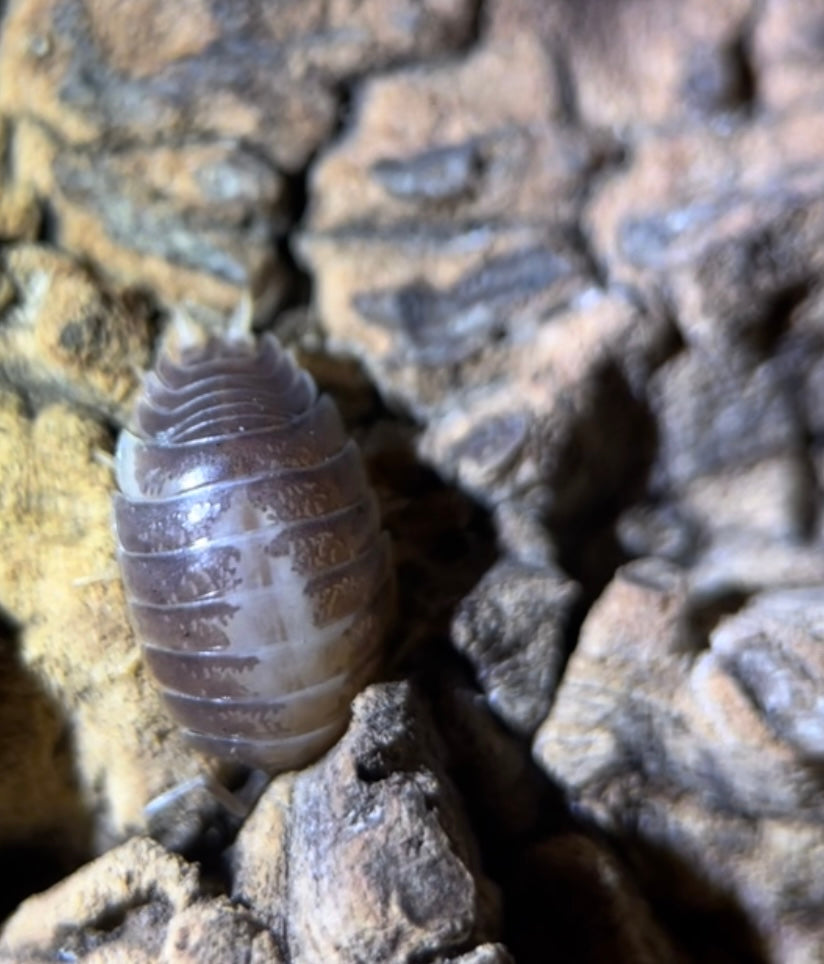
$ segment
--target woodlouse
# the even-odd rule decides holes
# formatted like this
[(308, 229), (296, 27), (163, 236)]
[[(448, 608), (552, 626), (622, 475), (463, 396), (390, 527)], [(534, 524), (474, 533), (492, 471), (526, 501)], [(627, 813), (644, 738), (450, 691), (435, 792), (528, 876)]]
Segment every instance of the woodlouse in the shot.
[(163, 351), (146, 379), (132, 429), (121, 432), (116, 454), (115, 522), (120, 566), (133, 626), (169, 710), (198, 750), (275, 772), (302, 766), (329, 748), (346, 726), (351, 700), (374, 673), (392, 608), (394, 586), (387, 533), (381, 532), (376, 498), (368, 484), (360, 452), (346, 435), (336, 406), (270, 334), (259, 339), (209, 336)]

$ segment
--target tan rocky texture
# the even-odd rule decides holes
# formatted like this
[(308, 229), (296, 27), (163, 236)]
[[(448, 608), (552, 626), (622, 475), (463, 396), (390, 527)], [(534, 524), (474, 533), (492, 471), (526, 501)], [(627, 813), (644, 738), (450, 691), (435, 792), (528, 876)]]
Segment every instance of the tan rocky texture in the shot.
[(498, 716), (517, 732), (530, 734), (546, 715), (557, 684), (567, 645), (566, 632), (579, 595), (578, 587), (560, 572), (554, 574), (547, 568), (530, 567), (507, 561), (496, 565), (457, 607), (452, 627), (452, 639), (455, 646), (470, 662), (491, 706)]
[(554, 705), (534, 741), (535, 758), (573, 797), (579, 810), (622, 841), (650, 881), (663, 873), (665, 860), (682, 866), (653, 898), (654, 905), (695, 901), (694, 913), (706, 913), (713, 902), (709, 889), (688, 898), (689, 874), (695, 874), (716, 890), (719, 908), (724, 894), (735, 894), (771, 961), (819, 961), (820, 920), (808, 912), (819, 903), (823, 880), (814, 855), (824, 848), (820, 763), (824, 724), (820, 695), (824, 668), (821, 651), (822, 596), (820, 587), (764, 591), (733, 612), (691, 591), (689, 574), (659, 560), (638, 560), (621, 570), (588, 615)]
[(19, 181), (48, 198), (59, 243), (91, 258), (105, 271), (149, 285), (172, 302), (196, 293), (196, 299), (229, 309), (248, 286), (270, 300), (282, 294), (284, 279), (276, 244), (284, 229), (281, 215), (293, 202), (284, 192), (283, 172), (296, 172), (335, 127), (340, 85), (351, 76), (390, 65), (394, 61), (435, 56), (466, 38), (472, 22), (472, 7), (467, 1), (338, 3), (241, 2), (226, 7), (203, 0), (189, 0), (172, 15), (166, 4), (149, 0), (126, 6), (115, 0), (16, 0), (6, 15), (0, 52), (0, 111), (16, 124), (10, 159)]
[[(63, 403), (49, 404), (31, 419), (14, 396), (5, 394), (0, 412), (0, 503), (4, 525), (0, 529), (0, 597), (6, 617), (17, 627), (18, 682), (10, 696), (25, 702), (14, 711), (6, 705), (7, 778), (14, 789), (2, 803), (18, 815), (3, 826), (4, 842), (26, 844), (38, 840), (46, 829), (61, 836), (66, 847), (82, 853), (84, 845), (96, 850), (146, 824), (142, 808), (152, 797), (182, 778), (195, 775), (204, 765), (183, 749), (145, 676), (128, 623), (120, 584), (115, 575), (110, 516), (111, 474), (97, 456), (111, 447), (110, 435), (98, 422)], [(185, 821), (173, 831), (179, 840), (186, 835)], [(31, 742), (39, 729), (44, 741), (34, 749)]]
[(275, 780), (237, 837), (233, 859), (233, 897), (254, 909), (276, 934), (290, 961), (449, 959), (497, 929), (498, 893), (481, 875), (475, 843), (467, 833), (460, 802), (444, 770), (435, 733), (424, 708), (408, 684), (389, 684), (370, 688), (355, 701), (350, 731), (322, 762), (300, 773)]
[(251, 913), (221, 897), (210, 897), (195, 867), (146, 838), (136, 837), (81, 869), (74, 876), (24, 903), (6, 925), (0, 943), (0, 961), (70, 959), (94, 962), (121, 961), (172, 964), (231, 964), (242, 961), (275, 962), (280, 960), (273, 939)]
[(0, 946), (0, 959), (11, 960), (41, 957), (48, 954), (80, 957), (91, 954), (91, 959), (106, 960), (104, 946), (115, 933), (124, 957), (128, 953), (134, 961), (157, 959), (163, 943), (164, 928), (175, 914), (190, 906), (197, 900), (200, 890), (197, 871), (180, 858), (166, 853), (155, 842), (137, 837), (99, 858), (50, 890), (29, 899), (5, 925)]
[[(437, 470), (490, 505), (515, 500), (561, 529), (636, 484), (661, 437), (650, 486), (657, 499), (679, 500), (699, 545), (719, 530), (760, 529), (781, 538), (804, 538), (815, 515), (816, 492), (803, 442), (820, 422), (821, 301), (821, 112), (806, 102), (783, 114), (747, 115), (754, 93), (746, 37), (775, 15), (742, 1), (711, 12), (707, 4), (621, 4), (541, 5), (522, 3), (491, 5), (480, 45), (468, 58), (434, 71), (405, 70), (367, 82), (347, 134), (311, 170), (309, 217), (298, 249), (316, 277), (316, 302), (333, 341), (362, 357), (387, 400), (424, 422), (417, 449)], [(649, 372), (675, 348), (678, 336), (690, 347), (649, 379)], [(594, 122), (620, 129), (622, 141), (606, 136)], [(637, 402), (648, 395), (652, 419)], [(557, 534), (568, 552), (569, 531)], [(624, 45), (644, 55), (624, 57)], [(628, 159), (618, 168), (619, 146)]]
[[(429, 711), (396, 700), (387, 736), (402, 750), (384, 778), (368, 783), (342, 747), (310, 772), (280, 776), (240, 834), (244, 878), (213, 880), (232, 832), (196, 790), (152, 823), (163, 840), (205, 860), (198, 896), (151, 935), (126, 927), (137, 946), (199, 959), (232, 943), (267, 961), (341, 944), (357, 950), (356, 921), (383, 952), (394, 933), (402, 961), (422, 949), (434, 959), (546, 961), (821, 961), (820, 608), (824, 571), (824, 328), (820, 4), (798, 0), (552, 2), (299, 4), (233, 5), (191, 3), (174, 31), (161, 4), (142, 3), (129, 31), (113, 4), (15, 0), (3, 25), (0, 89), (2, 106), (0, 379), (12, 391), (3, 495), (12, 523), (0, 587), (6, 659), (3, 756), (14, 778), (0, 805), (5, 856), (63, 853), (51, 876), (142, 822), (145, 799), (205, 765), (182, 754), (133, 660), (116, 584), (67, 587), (69, 578), (108, 571), (105, 474), (89, 450), (105, 448), (149, 350), (152, 321), (110, 278), (146, 285), (138, 305), (186, 299), (214, 308), (232, 307), (248, 282), (258, 298), (257, 322), (297, 341), (323, 383), (335, 390), (365, 451), (394, 540), (401, 596), (387, 674), (413, 683)], [(402, 859), (419, 841), (432, 862), (426, 890), (403, 891)], [(335, 873), (370, 897), (344, 917), (327, 876)], [(394, 818), (387, 834), (351, 822), (373, 798)], [(240, 881), (267, 896), (262, 911), (213, 894)], [(356, 732), (377, 747), (385, 717), (359, 706)], [(488, 878), (500, 885), (502, 924), (481, 900)], [(275, 321), (269, 309), (288, 290), (296, 311)], [(19, 886), (12, 900), (49, 882), (49, 872)], [(411, 901), (382, 904), (383, 882)], [(88, 254), (88, 271), (52, 245)], [(533, 761), (527, 739), (544, 713)], [(326, 820), (316, 849), (309, 818)], [(289, 907), (271, 897), (282, 886), (296, 899)], [(322, 921), (306, 910), (316, 897), (327, 910)]]
[(660, 318), (638, 312), (624, 297), (591, 290), (588, 295), (536, 331), (534, 337), (502, 349), (481, 372), (467, 373), (465, 384), (445, 398), (419, 443), (422, 456), (479, 498), (496, 505), (512, 499), (527, 504), (532, 511), (563, 526), (626, 485), (643, 469), (649, 456), (646, 415), (633, 394), (632, 379), (651, 364), (651, 359), (664, 351), (669, 333)]
[(801, 106), (792, 112), (762, 114), (752, 123), (735, 122), (715, 128), (691, 126), (676, 130), (668, 137), (643, 137), (633, 146), (633, 161), (592, 198), (584, 220), (614, 279), (640, 281), (670, 293), (686, 341), (711, 345), (728, 336), (733, 325), (741, 348), (746, 350), (756, 328), (765, 324), (777, 300), (803, 294), (805, 282), (814, 280), (820, 263), (821, 199), (824, 183), (819, 161), (824, 122), (818, 108)]
[[(461, 212), (461, 197), (449, 225), (439, 227), (427, 213), (425, 197), (417, 202), (421, 226), (409, 237), (401, 228), (411, 214), (394, 215), (391, 197), (383, 214), (395, 222), (393, 227), (358, 228), (355, 212), (337, 212), (334, 226), (327, 224), (323, 196), (337, 195), (336, 152), (318, 168), (319, 222), (328, 226), (303, 237), (301, 247), (317, 275), (319, 308), (332, 338), (362, 354), (388, 399), (427, 421), (418, 447), (426, 459), (484, 501), (496, 503), (514, 496), (534, 501), (536, 508), (558, 515), (579, 512), (602, 486), (618, 485), (644, 456), (632, 416), (632, 384), (665, 349), (669, 332), (657, 315), (642, 312), (621, 294), (599, 291), (580, 254), (557, 229), (520, 214), (505, 191), (537, 189), (519, 169), (492, 170), (491, 176), (505, 180), (491, 226), (477, 229), (471, 209)], [(603, 446), (587, 427), (592, 420), (606, 420), (620, 412), (621, 418), (604, 429), (604, 434), (625, 433), (626, 445)], [(420, 79), (422, 87), (451, 94), (458, 81), (450, 76)], [(362, 104), (368, 126), (377, 95)], [(491, 129), (513, 123), (506, 115), (490, 120)], [(524, 203), (552, 212), (537, 196)], [(402, 74), (385, 83), (404, 89)], [(350, 138), (339, 152), (357, 151)], [(558, 185), (558, 198), (567, 197), (568, 186)], [(379, 103), (373, 123), (382, 125)], [(432, 111), (447, 109), (436, 101)]]
[(373, 686), (356, 701), (351, 729), (325, 759), (300, 773), (283, 775), (271, 783), (236, 839), (229, 872), (232, 898), (213, 894), (216, 887), (189, 864), (146, 838), (136, 838), (95, 861), (49, 891), (25, 902), (8, 922), (0, 939), (0, 960), (75, 954), (85, 959), (176, 962), (287, 961), (404, 961), (425, 959), (480, 964), (506, 964), (510, 959), (504, 947), (478, 941), (498, 930), (498, 894), (481, 873), (475, 845), (467, 831), (461, 803), (444, 770), (438, 738), (421, 702), (407, 683)]
[(0, 282), (3, 294), (3, 324), (0, 330), (0, 374), (35, 408), (58, 399), (109, 417), (124, 419), (141, 370), (147, 366), (152, 341), (148, 307), (135, 292), (116, 293), (103, 289), (93, 274), (69, 257), (43, 244), (9, 244), (0, 255)]
[(504, 889), (504, 937), (516, 961), (545, 960), (545, 949), (551, 945), (555, 960), (581, 962), (678, 960), (675, 949), (624, 864), (606, 840), (588, 837), (570, 815), (565, 799), (523, 752), (523, 740), (492, 717), (484, 699), (459, 671), (434, 666), (425, 678), (426, 690), (434, 695), (436, 715), (448, 746), (451, 769), (462, 790), (484, 851), (484, 862)]
[(696, 116), (711, 119), (750, 101), (752, 82), (744, 41), (757, 5), (751, 0), (730, 0), (721, 5), (705, 0), (676, 4), (663, 0), (584, 0), (574, 3), (544, 3), (539, 0), (507, 0), (491, 5), (492, 31), (498, 36), (534, 32), (554, 54), (561, 76), (565, 77), (567, 105), (585, 124), (611, 126), (631, 131), (688, 120)]
[(650, 478), (652, 490), (678, 499), (681, 511), (701, 533), (712, 534), (743, 532), (768, 536), (779, 542), (803, 540), (816, 513), (816, 494), (804, 440), (807, 429), (801, 394), (803, 372), (814, 356), (788, 364), (777, 354), (751, 367), (705, 356), (701, 350), (684, 351), (660, 368), (649, 384), (650, 403), (657, 416), (658, 450)]
[(362, 354), (390, 395), (421, 414), (440, 402), (450, 387), (449, 368), (489, 375), (481, 363), (490, 339), (505, 340), (510, 329), (562, 306), (590, 285), (586, 261), (556, 226), (571, 215), (587, 174), (600, 162), (600, 143), (580, 133), (551, 123), (561, 107), (550, 63), (540, 44), (525, 34), (507, 44), (485, 45), (464, 60), (432, 70), (409, 69), (369, 81), (359, 98), (354, 128), (314, 166), (311, 176), (309, 217), (299, 250), (316, 275), (316, 300), (332, 339)]
[[(516, 498), (553, 517), (575, 516), (636, 472), (646, 456), (641, 413), (634, 409), (634, 390), (669, 347), (671, 331), (656, 308), (644, 309), (623, 291), (604, 289), (575, 227), (588, 181), (614, 161), (615, 143), (603, 133), (565, 123), (562, 97), (549, 48), (532, 31), (500, 28), (468, 58), (428, 72), (410, 69), (372, 80), (364, 87), (351, 130), (312, 169), (308, 215), (298, 251), (316, 278), (316, 303), (332, 342), (361, 356), (387, 400), (425, 422), (418, 450), (439, 471), (490, 505)], [(624, 443), (600, 444), (619, 435)]]
[(821, 33), (824, 22), (824, 8), (819, 0), (768, 0), (754, 24), (752, 39), (753, 60), (756, 69), (760, 95), (767, 104), (779, 109), (793, 106), (803, 101), (812, 102), (819, 100), (824, 89), (824, 67), (821, 60)]
[[(15, 179), (8, 170), (4, 170), (0, 176), (0, 238), (4, 241), (35, 241), (41, 229), (42, 213), (40, 204), (31, 184)], [(11, 136), (11, 124), (5, 120), (0, 120), (0, 150), (6, 156), (10, 148)]]

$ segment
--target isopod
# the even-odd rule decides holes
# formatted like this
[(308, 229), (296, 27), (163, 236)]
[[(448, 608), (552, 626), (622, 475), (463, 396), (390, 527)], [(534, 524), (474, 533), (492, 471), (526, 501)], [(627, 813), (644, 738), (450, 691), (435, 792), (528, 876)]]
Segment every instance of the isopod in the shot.
[(388, 534), (382, 533), (376, 497), (368, 483), (360, 451), (346, 435), (337, 407), (271, 334), (260, 338), (210, 335), (166, 347), (145, 380), (132, 425), (121, 432), (114, 460), (119, 492), (113, 500), (118, 557), (131, 620), (147, 665), (171, 714), (198, 750), (272, 772), (302, 767), (325, 752), (345, 729), (352, 699), (375, 674), (393, 607), (394, 582)]

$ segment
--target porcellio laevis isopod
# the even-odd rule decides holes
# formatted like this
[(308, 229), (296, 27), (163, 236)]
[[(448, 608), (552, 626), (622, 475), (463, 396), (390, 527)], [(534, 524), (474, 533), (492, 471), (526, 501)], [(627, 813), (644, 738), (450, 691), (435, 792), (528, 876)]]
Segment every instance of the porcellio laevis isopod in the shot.
[(155, 370), (147, 375), (131, 428), (121, 433), (116, 452), (115, 522), (120, 567), (133, 627), (168, 708), (196, 749), (273, 772), (304, 766), (331, 746), (346, 727), (351, 700), (374, 674), (395, 600), (388, 534), (381, 532), (378, 507), (355, 442), (347, 439), (338, 410), (271, 334), (260, 339), (204, 336), (161, 351)]

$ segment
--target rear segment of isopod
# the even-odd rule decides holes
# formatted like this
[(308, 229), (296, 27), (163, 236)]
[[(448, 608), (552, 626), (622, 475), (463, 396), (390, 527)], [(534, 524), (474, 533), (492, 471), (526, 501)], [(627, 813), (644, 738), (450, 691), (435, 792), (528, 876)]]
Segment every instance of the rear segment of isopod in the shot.
[(115, 514), (119, 561), (132, 621), (146, 659), (171, 712), (196, 747), (208, 753), (272, 771), (301, 767), (325, 751), (345, 729), (351, 700), (375, 672), (395, 595), (387, 534), (381, 533), (377, 505), (355, 443), (347, 440), (336, 408), (270, 335), (257, 342), (214, 338), (161, 356), (136, 409), (134, 430), (122, 432), (117, 448)]

